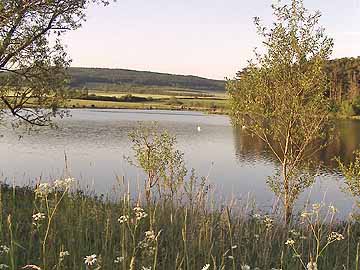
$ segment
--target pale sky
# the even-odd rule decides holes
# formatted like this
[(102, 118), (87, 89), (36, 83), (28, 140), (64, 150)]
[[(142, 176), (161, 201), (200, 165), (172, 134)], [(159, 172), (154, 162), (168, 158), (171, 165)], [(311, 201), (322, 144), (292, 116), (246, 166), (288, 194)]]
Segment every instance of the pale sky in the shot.
[[(68, 34), (63, 38), (69, 54), (73, 61), (72, 66), (134, 69), (177, 74), (194, 75), (210, 78), (221, 79), (233, 77), (237, 71), (244, 67), (249, 59), (253, 58), (253, 48), (261, 46), (261, 41), (257, 35), (253, 21), (253, 17), (258, 16), (268, 25), (272, 23), (272, 12), (270, 5), (275, 1), (269, 0), (116, 0), (118, 1), (106, 7), (95, 6), (88, 10), (88, 17), (82, 28)], [(333, 58), (360, 56), (360, 0), (304, 0), (305, 7), (312, 11), (320, 10), (322, 14), (321, 25), (325, 27), (327, 35), (333, 38), (335, 43)]]

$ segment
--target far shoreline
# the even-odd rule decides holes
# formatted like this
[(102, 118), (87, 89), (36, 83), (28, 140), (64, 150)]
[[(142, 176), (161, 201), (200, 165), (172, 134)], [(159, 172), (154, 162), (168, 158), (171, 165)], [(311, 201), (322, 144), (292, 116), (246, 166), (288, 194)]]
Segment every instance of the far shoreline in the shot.
[(118, 102), (98, 101), (77, 99), (73, 99), (65, 106), (61, 108), (66, 109), (101, 109), (101, 110), (105, 109), (124, 110), (128, 109), (139, 110), (146, 110), (150, 111), (155, 110), (178, 111), (182, 111), (186, 112), (191, 111), (201, 112), (209, 114), (224, 115), (229, 115), (229, 111), (223, 108), (212, 108), (191, 106), (179, 105), (158, 104), (154, 104), (133, 102)]

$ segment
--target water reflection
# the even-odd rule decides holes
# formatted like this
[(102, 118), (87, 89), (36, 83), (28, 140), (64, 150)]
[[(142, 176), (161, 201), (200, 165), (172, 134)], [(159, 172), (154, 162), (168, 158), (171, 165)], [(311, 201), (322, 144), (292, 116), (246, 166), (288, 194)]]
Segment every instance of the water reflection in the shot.
[[(335, 125), (335, 129), (333, 132), (333, 139), (322, 149), (313, 155), (312, 159), (317, 164), (321, 164), (325, 173), (337, 173), (338, 164), (334, 158), (339, 157), (346, 165), (354, 159), (353, 152), (360, 147), (360, 121), (352, 120), (338, 120)], [(274, 156), (262, 140), (255, 136), (250, 135), (240, 127), (234, 127), (233, 129), (235, 150), (236, 157), (240, 163), (245, 163), (254, 164), (260, 160), (265, 163), (276, 163)]]

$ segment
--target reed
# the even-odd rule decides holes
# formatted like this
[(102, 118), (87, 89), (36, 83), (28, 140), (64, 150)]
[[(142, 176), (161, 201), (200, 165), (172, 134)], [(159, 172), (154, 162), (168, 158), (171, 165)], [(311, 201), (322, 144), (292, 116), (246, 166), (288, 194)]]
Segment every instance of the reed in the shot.
[(173, 197), (152, 198), (151, 202), (141, 195), (135, 200), (131, 199), (126, 189), (116, 198), (112, 196), (97, 195), (93, 192), (72, 189), (72, 179), (65, 179), (41, 184), (34, 187), (13, 187), (1, 184), (0, 269), (77, 269), (152, 269), (156, 270), (207, 269), (358, 269), (360, 225), (354, 220), (336, 220), (336, 210), (333, 206), (327, 207), (321, 204), (315, 204), (294, 217), (290, 225), (282, 224), (280, 216), (275, 213), (263, 214), (255, 208), (243, 207), (235, 207), (233, 203), (217, 208), (210, 207), (211, 203), (207, 191)]

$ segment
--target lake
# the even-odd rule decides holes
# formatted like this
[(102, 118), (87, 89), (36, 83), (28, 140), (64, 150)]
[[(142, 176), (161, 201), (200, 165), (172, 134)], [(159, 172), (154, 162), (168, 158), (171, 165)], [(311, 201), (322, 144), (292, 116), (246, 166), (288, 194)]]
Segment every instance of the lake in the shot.
[[(117, 177), (130, 181), (132, 190), (143, 183), (143, 175), (138, 169), (131, 167), (123, 157), (131, 155), (131, 145), (127, 135), (140, 121), (151, 122), (156, 121), (161, 128), (165, 128), (177, 137), (178, 149), (184, 152), (188, 168), (194, 168), (199, 176), (207, 176), (218, 199), (239, 199), (245, 201), (253, 197), (259, 206), (266, 209), (273, 205), (274, 197), (266, 184), (267, 176), (273, 175), (276, 164), (272, 156), (260, 141), (248, 135), (241, 128), (233, 128), (228, 117), (221, 115), (210, 115), (199, 112), (167, 111), (113, 110), (79, 109), (81, 110), (71, 110), (71, 117), (56, 121), (58, 125), (57, 129), (45, 128), (36, 133), (25, 134), (20, 130), (1, 128), (0, 149), (2, 156), (0, 163), (2, 181), (19, 184), (33, 183), (41, 178), (45, 181), (58, 178), (64, 173), (66, 153), (68, 170), (84, 187), (88, 186), (100, 193), (107, 193), (115, 186)], [(336, 170), (336, 163), (332, 160), (334, 156), (339, 156), (348, 163), (352, 158), (352, 152), (360, 145), (360, 121), (343, 120), (337, 122), (336, 130), (339, 135), (321, 152), (315, 157), (324, 163), (323, 175), (318, 179), (315, 185), (301, 196), (298, 205), (302, 205), (305, 201), (333, 203), (343, 214), (347, 214), (353, 206), (353, 200), (341, 191), (341, 178)], [(201, 132), (196, 128), (201, 126)]]

